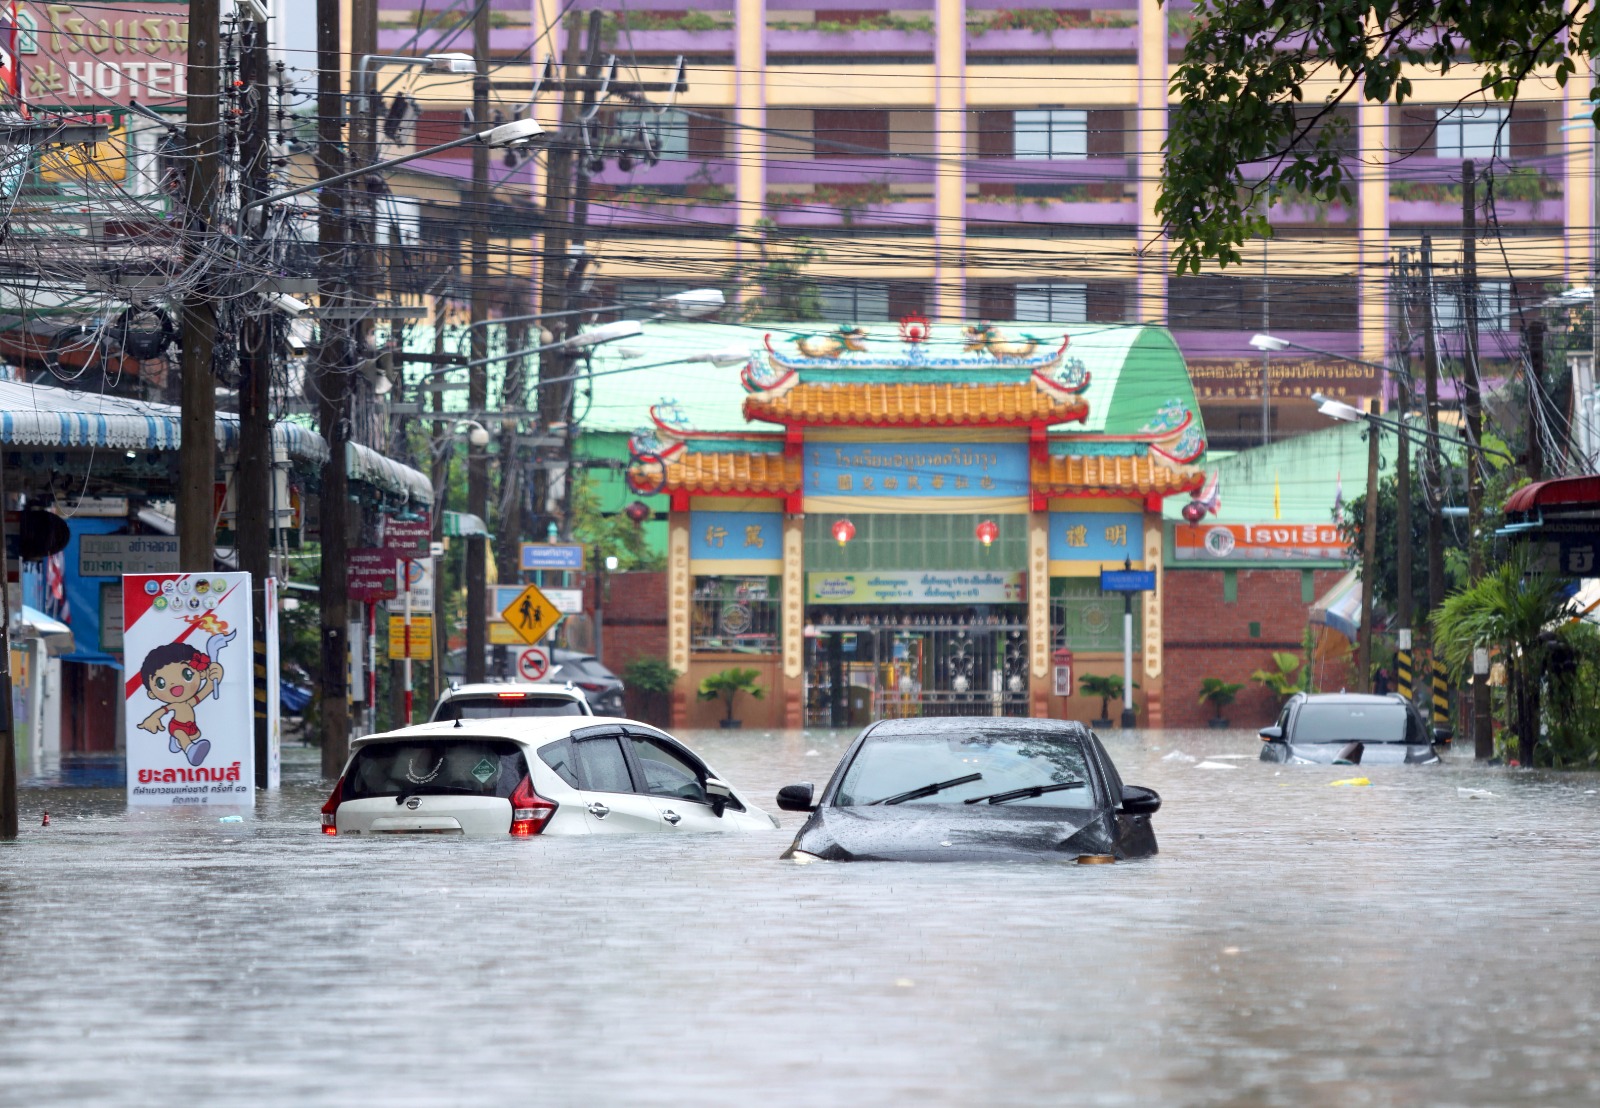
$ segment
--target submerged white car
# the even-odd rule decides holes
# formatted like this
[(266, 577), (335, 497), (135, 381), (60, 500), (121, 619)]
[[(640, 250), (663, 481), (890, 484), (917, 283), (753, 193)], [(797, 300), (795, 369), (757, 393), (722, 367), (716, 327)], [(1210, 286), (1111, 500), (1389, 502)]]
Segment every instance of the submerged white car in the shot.
[(684, 745), (663, 732), (640, 723), (616, 718), (568, 716), (473, 719), (430, 723), (358, 738), (343, 774), (322, 810), (322, 832), (331, 835), (428, 834), (499, 836), (720, 832), (776, 829), (778, 821), (743, 797)]

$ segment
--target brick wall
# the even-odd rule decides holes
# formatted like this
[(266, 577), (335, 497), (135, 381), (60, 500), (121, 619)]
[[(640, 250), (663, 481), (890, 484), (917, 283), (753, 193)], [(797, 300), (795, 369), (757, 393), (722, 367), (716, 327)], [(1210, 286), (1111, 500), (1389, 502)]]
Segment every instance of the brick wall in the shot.
[[(1277, 715), (1278, 697), (1249, 679), (1254, 670), (1274, 668), (1270, 655), (1276, 650), (1302, 654), (1302, 642), (1312, 604), (1303, 600), (1301, 569), (1239, 569), (1237, 573), (1237, 596), (1232, 603), (1225, 600), (1224, 570), (1169, 569), (1165, 576), (1164, 631), (1165, 725), (1169, 727), (1203, 727), (1212, 714), (1211, 706), (1198, 703), (1201, 680), (1210, 676), (1245, 685), (1235, 702), (1223, 713), (1237, 728), (1265, 727)], [(1312, 602), (1343, 577), (1343, 569), (1313, 570)], [(1251, 623), (1258, 625), (1253, 636)]]
[[(640, 656), (653, 655), (664, 658), (667, 653), (667, 610), (665, 572), (627, 572), (607, 574), (607, 601), (604, 608), (603, 639), (603, 662), (617, 674), (622, 675), (628, 663)], [(594, 574), (589, 576), (586, 601), (592, 611)]]

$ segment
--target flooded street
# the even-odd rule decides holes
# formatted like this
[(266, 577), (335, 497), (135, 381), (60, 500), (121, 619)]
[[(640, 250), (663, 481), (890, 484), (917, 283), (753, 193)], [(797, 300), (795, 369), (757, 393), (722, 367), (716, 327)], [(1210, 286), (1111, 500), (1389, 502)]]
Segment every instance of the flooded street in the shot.
[[(0, 851), (0, 1104), (824, 1104), (1594, 1104), (1600, 1097), (1600, 777), (1481, 770), (1459, 755), (1444, 767), (1279, 767), (1256, 762), (1258, 740), (1246, 732), (1111, 733), (1104, 738), (1126, 781), (1160, 790), (1159, 858), (1107, 867), (778, 863), (802, 815), (779, 812), (785, 831), (744, 836), (497, 840), (323, 838), (316, 819), (327, 790), (309, 763), (289, 761), (285, 788), (235, 825), (213, 813), (126, 812), (120, 791), (54, 788), (23, 793), (24, 836)], [(848, 734), (704, 732), (683, 736), (740, 788), (774, 813), (778, 785), (828, 778)], [(1371, 787), (1330, 787), (1352, 775), (1371, 778)]]

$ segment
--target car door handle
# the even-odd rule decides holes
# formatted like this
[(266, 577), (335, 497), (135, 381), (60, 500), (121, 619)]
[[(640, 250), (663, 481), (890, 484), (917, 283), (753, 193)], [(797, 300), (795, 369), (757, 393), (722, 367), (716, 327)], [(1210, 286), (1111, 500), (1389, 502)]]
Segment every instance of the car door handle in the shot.
[(662, 818), (670, 824), (675, 825), (681, 821), (682, 817), (675, 812), (669, 809), (662, 810)]
[(611, 809), (607, 806), (598, 802), (589, 804), (587, 811), (598, 819), (602, 819), (610, 813)]

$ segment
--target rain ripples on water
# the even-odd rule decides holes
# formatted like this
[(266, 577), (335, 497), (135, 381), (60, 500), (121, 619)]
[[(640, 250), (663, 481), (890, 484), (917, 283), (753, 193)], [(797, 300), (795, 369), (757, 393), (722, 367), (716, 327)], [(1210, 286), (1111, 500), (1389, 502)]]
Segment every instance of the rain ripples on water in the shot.
[[(1126, 780), (1161, 791), (1158, 859), (1109, 867), (793, 865), (776, 861), (801, 817), (771, 835), (481, 841), (324, 839), (316, 825), (326, 786), (292, 752), (285, 788), (235, 825), (210, 812), (126, 812), (120, 792), (55, 785), (23, 791), (24, 838), (0, 849), (0, 1104), (560, 1104), (579, 1103), (1280, 1105), (1593, 1104), (1600, 1100), (1600, 803), (1595, 777), (1480, 770), (1458, 754), (1448, 766), (1362, 768), (1371, 785), (1330, 787), (1351, 769), (1258, 764), (1253, 734), (1111, 732), (1106, 741)], [(848, 736), (821, 732), (687, 734), (686, 739), (769, 811), (778, 785), (827, 778)]]

